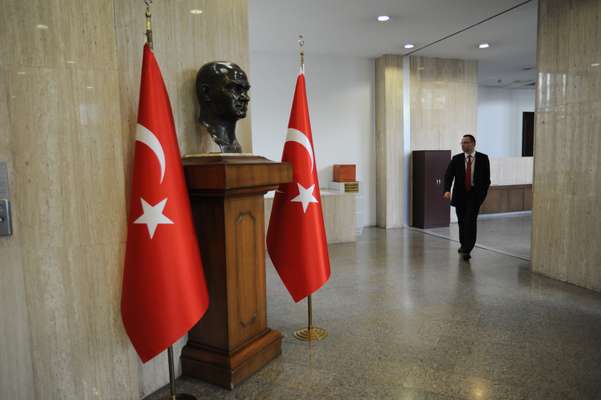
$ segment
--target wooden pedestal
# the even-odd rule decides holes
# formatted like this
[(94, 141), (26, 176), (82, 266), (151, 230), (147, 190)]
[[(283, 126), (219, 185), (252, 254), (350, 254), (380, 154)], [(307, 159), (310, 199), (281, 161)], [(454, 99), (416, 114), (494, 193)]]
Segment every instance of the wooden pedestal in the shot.
[(187, 184), (191, 200), (192, 213), (200, 246), (210, 299), (208, 311), (203, 318), (189, 333), (189, 338), (181, 357), (183, 374), (231, 389), (281, 354), (281, 333), (267, 328), (266, 309), (264, 200), (263, 196), (267, 191), (276, 189), (280, 183), (289, 182), (293, 176), (289, 164), (273, 162), (257, 156), (208, 155), (184, 158), (184, 165)]

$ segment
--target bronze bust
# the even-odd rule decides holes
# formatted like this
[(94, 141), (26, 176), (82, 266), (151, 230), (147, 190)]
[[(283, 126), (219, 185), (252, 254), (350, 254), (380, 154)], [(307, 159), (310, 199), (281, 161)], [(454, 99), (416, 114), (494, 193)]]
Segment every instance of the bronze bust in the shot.
[(235, 135), (236, 124), (238, 120), (246, 117), (248, 103), (250, 99), (248, 93), (250, 86), (245, 72), (237, 65), (230, 62), (217, 61), (204, 64), (197, 73), (196, 86), (197, 95), (200, 106), (200, 115), (199, 120), (207, 129), (213, 139), (224, 153), (241, 153), (242, 149)]

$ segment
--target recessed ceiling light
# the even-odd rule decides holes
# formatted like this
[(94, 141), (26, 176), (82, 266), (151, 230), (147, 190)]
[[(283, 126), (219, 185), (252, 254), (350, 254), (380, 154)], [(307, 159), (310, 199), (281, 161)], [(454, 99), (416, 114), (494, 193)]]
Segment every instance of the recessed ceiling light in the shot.
[(18, 71), (17, 74), (20, 75), (24, 75), (27, 73), (24, 71)]
[(384, 15), (382, 15), (377, 17), (377, 20), (381, 22), (385, 22), (390, 20), (390, 16)]
[(592, 62), (591, 67), (599, 67), (601, 64), (599, 63), (593, 63)]
[(203, 11), (199, 9), (192, 9), (191, 8), (190, 13), (194, 15), (199, 15), (203, 13)]
[(411, 49), (415, 47), (415, 45), (413, 44), (407, 43), (409, 44), (405, 44), (404, 47), (406, 49)]
[(94, 87), (92, 86), (86, 86), (86, 89), (94, 89)]
[(73, 60), (67, 60), (66, 63), (69, 64), (74, 64), (77, 63)]
[(39, 29), (44, 30), (48, 29), (48, 26), (43, 24), (40, 24), (36, 25), (36, 28)]
[(489, 48), (490, 46), (490, 44), (488, 43), (480, 43), (478, 46), (478, 48), (483, 49)]

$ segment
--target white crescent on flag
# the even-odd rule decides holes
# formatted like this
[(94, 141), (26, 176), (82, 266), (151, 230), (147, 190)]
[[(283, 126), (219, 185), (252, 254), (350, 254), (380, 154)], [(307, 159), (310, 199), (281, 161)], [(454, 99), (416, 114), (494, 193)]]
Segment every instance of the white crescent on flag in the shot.
[(296, 129), (289, 128), (287, 132), (286, 142), (295, 142), (301, 144), (305, 148), (308, 153), (311, 160), (311, 172), (313, 171), (314, 165), (314, 157), (312, 147), (310, 142), (307, 136), (302, 132)]
[(161, 176), (160, 183), (162, 183), (165, 174), (166, 164), (165, 160), (165, 156), (162, 145), (156, 136), (149, 130), (141, 124), (137, 123), (136, 130), (136, 140), (144, 144), (150, 148), (153, 152), (157, 158), (159, 162), (161, 170)]

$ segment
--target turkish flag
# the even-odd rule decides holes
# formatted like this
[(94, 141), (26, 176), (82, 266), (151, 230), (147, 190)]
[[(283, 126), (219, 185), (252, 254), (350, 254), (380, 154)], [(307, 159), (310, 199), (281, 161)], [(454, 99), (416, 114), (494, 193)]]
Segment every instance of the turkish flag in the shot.
[(321, 200), (309, 114), (306, 93), (304, 73), (298, 75), (289, 123), (289, 127), (281, 160), (291, 164), (293, 169), (293, 182), (280, 185), (275, 195), (267, 235), (267, 248), (277, 272), (296, 303), (317, 290), (330, 278), (330, 265), (321, 204)]
[(121, 314), (127, 334), (143, 362), (150, 360), (184, 335), (200, 320), (208, 306), (208, 295), (188, 197), (169, 99), (158, 65), (151, 49), (145, 44), (143, 59), (130, 207), (121, 304)]

